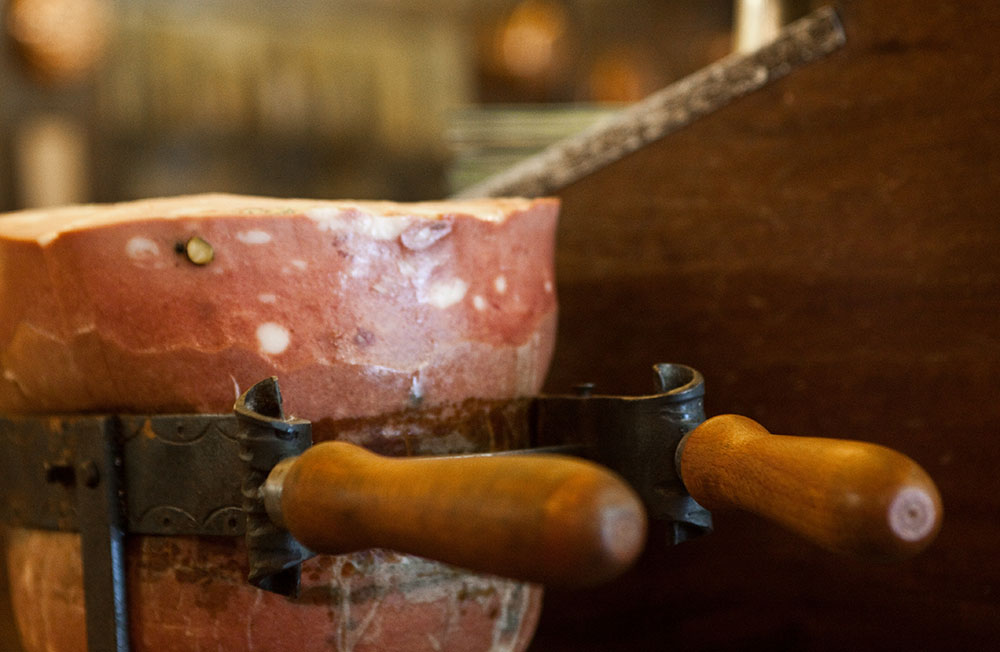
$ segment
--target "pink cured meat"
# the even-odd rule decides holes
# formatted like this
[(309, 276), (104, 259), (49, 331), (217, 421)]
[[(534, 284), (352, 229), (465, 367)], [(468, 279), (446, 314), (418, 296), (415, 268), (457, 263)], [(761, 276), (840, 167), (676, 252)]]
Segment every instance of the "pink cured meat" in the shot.
[[(289, 413), (315, 421), (318, 439), (337, 435), (324, 426), (421, 407), (454, 414), (468, 398), (486, 401), (532, 394), (540, 389), (553, 349), (556, 313), (553, 260), (557, 199), (507, 199), (409, 204), (382, 202), (287, 200), (225, 195), (207, 195), (15, 213), (0, 219), (0, 413), (39, 414), (90, 411), (148, 413), (229, 411), (238, 392), (264, 377), (278, 375)], [(135, 537), (130, 542), (129, 573), (133, 647), (138, 650), (404, 649), (524, 649), (538, 616), (540, 589), (500, 579), (472, 575), (403, 555), (373, 551), (310, 561), (305, 570), (306, 591), (298, 601), (278, 599), (245, 585), (241, 547), (200, 539)], [(83, 650), (82, 607), (77, 536), (15, 530), (8, 549), (18, 620), (27, 649)], [(195, 236), (210, 244), (214, 257), (204, 266), (190, 261), (184, 246)], [(476, 450), (484, 443), (447, 435), (434, 444), (435, 452)]]
[[(536, 391), (545, 373), (553, 345), (556, 305), (553, 290), (552, 249), (558, 201), (513, 199), (403, 205), (384, 202), (328, 202), (211, 195), (18, 213), (0, 220), (0, 411), (18, 413), (93, 410), (212, 412), (230, 410), (237, 391), (271, 374), (279, 375), (291, 412), (308, 419), (361, 417), (421, 404), (441, 404), (469, 398), (504, 398)], [(194, 265), (176, 249), (196, 235), (214, 248), (214, 260), (205, 266)]]
[[(500, 652), (525, 650), (535, 629), (541, 605), (541, 590), (533, 586), (499, 578), (469, 574), (441, 564), (378, 550), (347, 555), (317, 557), (303, 564), (301, 595), (292, 600), (247, 586), (245, 558), (236, 539), (176, 537), (133, 537), (128, 540), (128, 581), (131, 649), (137, 652), (237, 652), (255, 650), (260, 652), (337, 650), (347, 652), (430, 651), (466, 652), (484, 650)], [(15, 529), (8, 540), (13, 604), (23, 645), (28, 652), (86, 652), (82, 573), (77, 535)]]

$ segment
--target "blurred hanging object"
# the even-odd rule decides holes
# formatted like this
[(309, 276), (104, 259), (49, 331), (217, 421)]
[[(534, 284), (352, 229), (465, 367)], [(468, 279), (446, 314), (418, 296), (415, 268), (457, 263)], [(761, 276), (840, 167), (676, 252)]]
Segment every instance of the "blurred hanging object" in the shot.
[(647, 68), (652, 57), (635, 48), (620, 44), (598, 53), (587, 74), (587, 83), (590, 100), (601, 103), (630, 103), (640, 100), (654, 90), (650, 81), (652, 77)]
[(734, 14), (733, 49), (737, 52), (747, 52), (755, 50), (775, 39), (786, 19), (786, 0), (735, 0)]
[(82, 126), (72, 117), (48, 112), (32, 116), (24, 121), (17, 132), (13, 151), (18, 180), (17, 193), (24, 208), (37, 208), (85, 202), (90, 198), (86, 165), (88, 149), (87, 136)]
[(509, 76), (537, 82), (555, 76), (567, 63), (566, 41), (569, 24), (568, 12), (562, 3), (556, 0), (521, 0), (496, 30), (492, 56), (497, 66)]
[(86, 78), (99, 62), (108, 44), (112, 16), (108, 0), (10, 0), (4, 20), (4, 27), (33, 77), (40, 82), (53, 85), (74, 83)]

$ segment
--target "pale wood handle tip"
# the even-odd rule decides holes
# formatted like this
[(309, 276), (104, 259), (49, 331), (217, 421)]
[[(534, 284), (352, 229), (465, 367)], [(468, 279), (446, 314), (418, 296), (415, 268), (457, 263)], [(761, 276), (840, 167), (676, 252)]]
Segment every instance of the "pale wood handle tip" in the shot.
[(941, 525), (941, 508), (940, 499), (936, 491), (930, 491), (924, 486), (905, 486), (898, 491), (889, 505), (887, 519), (891, 532), (902, 541), (913, 544), (919, 544), (934, 537)]

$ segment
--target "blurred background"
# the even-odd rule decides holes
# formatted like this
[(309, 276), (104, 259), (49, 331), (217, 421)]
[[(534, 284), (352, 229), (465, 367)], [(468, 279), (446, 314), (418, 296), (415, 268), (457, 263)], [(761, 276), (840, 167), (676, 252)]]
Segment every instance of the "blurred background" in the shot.
[(207, 191), (221, 191), (284, 196), (412, 200), (442, 197), (584, 127), (607, 112), (639, 98), (729, 53), (740, 41), (733, 28), (743, 25), (743, 41), (766, 38), (778, 23), (808, 11), (811, 2), (764, 0), (311, 0), (0, 0), (0, 211), (85, 201), (109, 201)]
[[(611, 586), (571, 595), (549, 592), (533, 650), (550, 652), (624, 650), (995, 650), (1000, 639), (1000, 473), (1000, 404), (995, 399), (1000, 380), (1000, 57), (1000, 4), (992, 0), (837, 0), (848, 41), (842, 49), (557, 192), (563, 203), (556, 256), (561, 328), (546, 391), (561, 391), (585, 379), (611, 391), (647, 391), (645, 369), (657, 360), (691, 363), (708, 378), (709, 414), (730, 410), (759, 420), (775, 432), (859, 438), (897, 448), (920, 462), (937, 481), (946, 505), (945, 527), (928, 552), (902, 565), (877, 566), (824, 553), (751, 516), (719, 513), (715, 533), (695, 544), (651, 552), (630, 575)], [(753, 47), (819, 2), (784, 0), (0, 0), (0, 209), (218, 190), (284, 196), (409, 199), (440, 198), (734, 51)], [(18, 650), (6, 601), (6, 574), (0, 568), (0, 652)]]

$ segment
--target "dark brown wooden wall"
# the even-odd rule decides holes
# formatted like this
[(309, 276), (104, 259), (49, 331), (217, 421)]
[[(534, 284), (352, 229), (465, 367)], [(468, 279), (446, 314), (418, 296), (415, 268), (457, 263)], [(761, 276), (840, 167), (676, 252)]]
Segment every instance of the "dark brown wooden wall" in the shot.
[(707, 380), (708, 413), (737, 412), (756, 418), (776, 433), (860, 438), (898, 448), (921, 463), (938, 482), (945, 504), (945, 525), (936, 543), (921, 557), (896, 566), (874, 565), (826, 554), (751, 516), (717, 513), (715, 534), (670, 550), (653, 541), (641, 567), (613, 587), (585, 593), (550, 594), (534, 650), (769, 649), (996, 649), (1000, 642), (1000, 34), (1000, 2), (931, 1), (841, 2), (848, 43), (844, 49), (565, 189), (558, 262), (562, 311), (560, 337), (548, 390), (561, 390), (584, 379), (609, 392), (646, 392), (652, 388), (651, 362), (683, 362), (700, 368)]

